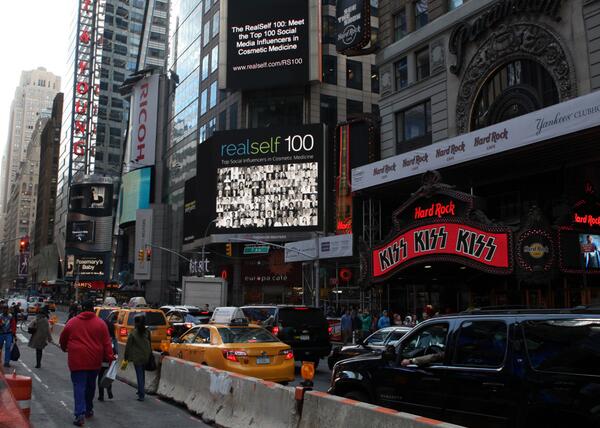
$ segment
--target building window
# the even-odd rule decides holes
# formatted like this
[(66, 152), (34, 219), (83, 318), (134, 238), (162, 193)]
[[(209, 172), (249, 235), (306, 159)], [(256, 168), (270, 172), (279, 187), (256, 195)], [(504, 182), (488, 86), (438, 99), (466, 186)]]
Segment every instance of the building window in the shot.
[(213, 15), (212, 22), (212, 37), (214, 38), (219, 32), (220, 16), (219, 11), (218, 11)]
[(320, 118), (321, 122), (332, 125), (337, 125), (337, 99), (338, 98), (326, 95), (320, 95)]
[(396, 84), (395, 88), (397, 92), (408, 85), (408, 75), (407, 58), (405, 57), (395, 63), (395, 78)]
[(350, 88), (361, 90), (363, 89), (362, 78), (362, 63), (357, 61), (347, 60), (347, 74), (346, 72), (347, 80), (347, 87)]
[(200, 114), (203, 115), (207, 112), (207, 104), (208, 90), (206, 89), (202, 91), (201, 95)]
[(217, 103), (217, 83), (216, 81), (212, 83), (210, 87), (209, 106), (211, 109), (215, 107)]
[(203, 81), (207, 79), (209, 75), (209, 55), (207, 55), (203, 57), (202, 62), (202, 69), (201, 80)]
[(223, 110), (223, 111), (219, 113), (218, 120), (218, 129), (219, 131), (223, 131), (227, 129), (226, 121), (227, 117), (227, 113), (226, 110)]
[(233, 130), (237, 129), (238, 122), (237, 124), (238, 118), (237, 119), (238, 113), (238, 107), (237, 103), (235, 103), (230, 106), (229, 111), (229, 127), (232, 131)]
[(199, 142), (201, 143), (205, 141), (207, 137), (206, 136), (206, 125), (204, 125), (200, 128), (199, 137)]
[(403, 38), (407, 34), (406, 15), (405, 10), (403, 9), (397, 13), (393, 16), (394, 22), (394, 41), (397, 41)]
[(449, 0), (449, 5), (448, 9), (451, 10), (453, 10), (457, 8), (462, 5), (464, 4), (463, 0)]
[(337, 85), (337, 57), (330, 55), (323, 55), (322, 60), (322, 65), (323, 72), (322, 80), (323, 78), (323, 83), (327, 83)]
[(427, 47), (415, 53), (416, 59), (416, 76), (417, 82), (425, 78), (429, 77), (430, 73), (429, 52), (429, 48)]
[(218, 52), (219, 48), (217, 44), (212, 50), (211, 55), (211, 73), (215, 72), (217, 70), (218, 66), (219, 55)]
[(428, 22), (428, 0), (417, 0), (414, 5), (415, 17), (415, 29), (417, 30), (425, 26)]
[(429, 99), (425, 102), (418, 104), (403, 111), (396, 113), (397, 152), (401, 153), (416, 149), (431, 144), (431, 105)]
[(362, 101), (357, 101), (348, 99), (347, 102), (347, 112), (346, 116), (349, 120), (351, 117), (361, 115), (363, 112), (363, 105)]
[(210, 39), (210, 21), (209, 21), (204, 24), (203, 43), (203, 47), (207, 45), (209, 43)]
[(336, 34), (336, 21), (335, 17), (327, 15), (323, 18), (322, 25), (322, 42), (324, 43), (335, 44), (336, 42), (335, 38)]
[(216, 130), (216, 124), (217, 122), (216, 118), (212, 118), (208, 123), (207, 132), (207, 138), (209, 138), (213, 135)]
[(371, 92), (375, 93), (379, 93), (379, 74), (377, 66), (371, 65)]

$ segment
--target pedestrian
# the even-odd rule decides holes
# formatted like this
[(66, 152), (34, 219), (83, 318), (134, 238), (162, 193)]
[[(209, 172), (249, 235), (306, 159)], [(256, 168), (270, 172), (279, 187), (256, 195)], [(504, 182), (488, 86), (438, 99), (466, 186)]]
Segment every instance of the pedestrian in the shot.
[(94, 415), (93, 408), (93, 400), (95, 393), (96, 380), (103, 361), (113, 361), (114, 357), (109, 333), (106, 324), (94, 314), (94, 301), (88, 300), (82, 304), (82, 312), (68, 321), (61, 334), (59, 341), (61, 349), (68, 354), (68, 364), (73, 385), (74, 397), (74, 414), (75, 418), (73, 424), (77, 426), (83, 426), (86, 418), (90, 418)]
[(48, 308), (47, 306), (41, 309), (33, 322), (29, 325), (28, 330), (31, 335), (28, 345), (31, 348), (36, 350), (36, 364), (35, 368), (41, 368), (41, 362), (43, 353), (43, 349), (47, 346), (47, 344), (52, 342), (52, 337), (50, 331)]
[[(103, 320), (107, 326), (111, 340), (113, 352), (115, 359), (117, 359), (118, 347), (116, 338), (115, 333), (115, 319), (118, 313), (117, 311), (113, 311)], [(104, 389), (101, 385), (102, 378), (110, 366), (111, 361), (103, 361), (98, 377), (98, 390), (99, 392), (98, 401), (104, 401)], [(106, 387), (108, 399), (113, 399), (112, 384)]]
[(344, 313), (341, 318), (341, 323), (342, 341), (345, 346), (347, 344), (352, 335), (352, 319), (349, 308)]
[(402, 319), (400, 314), (399, 313), (395, 313), (393, 316), (393, 321), (394, 325), (399, 326), (403, 325), (402, 324)]
[(371, 333), (375, 332), (378, 328), (377, 329), (379, 318), (379, 313), (376, 311), (373, 312), (373, 313), (370, 331)]
[(146, 328), (144, 315), (139, 315), (134, 318), (134, 323), (135, 327), (128, 337), (125, 349), (124, 360), (134, 363), (136, 375), (138, 392), (137, 390), (138, 401), (144, 401), (145, 393), (145, 367), (152, 355), (151, 340), (150, 331)]
[(0, 315), (0, 351), (4, 344), (4, 367), (10, 367), (10, 363), (12, 347), (16, 334), (16, 318), (9, 311), (9, 307), (6, 305), (2, 305), (2, 312)]
[(383, 310), (382, 316), (380, 317), (377, 325), (378, 329), (384, 328), (386, 327), (390, 327), (390, 319), (389, 319), (387, 310)]
[(355, 309), (354, 309), (351, 314), (352, 314), (352, 335), (353, 333), (352, 340), (354, 344), (355, 342), (354, 338), (358, 336), (360, 334), (362, 323), (361, 318), (362, 314)]
[(366, 338), (369, 333), (371, 327), (372, 319), (368, 309), (365, 309), (363, 313), (362, 319), (361, 321), (362, 339)]
[(72, 302), (69, 308), (68, 318), (67, 321), (76, 316), (77, 316), (78, 310), (78, 306), (77, 302)]
[(404, 320), (403, 322), (403, 326), (409, 327), (413, 327), (414, 325), (412, 319), (413, 318), (409, 315), (407, 315)]

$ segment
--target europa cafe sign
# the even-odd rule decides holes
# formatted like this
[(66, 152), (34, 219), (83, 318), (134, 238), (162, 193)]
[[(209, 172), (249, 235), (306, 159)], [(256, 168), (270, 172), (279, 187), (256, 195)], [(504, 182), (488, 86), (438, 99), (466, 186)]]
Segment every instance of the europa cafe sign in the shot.
[(477, 209), (478, 202), (474, 196), (454, 189), (450, 186), (440, 183), (441, 178), (437, 172), (430, 171), (423, 175), (423, 186), (395, 211), (392, 216), (394, 228), (385, 243), (371, 250), (368, 257), (373, 280), (384, 279), (396, 272), (412, 265), (428, 262), (453, 262), (490, 273), (507, 274), (512, 273), (512, 231), (506, 227), (480, 223), (473, 218), (482, 219), (486, 216)]

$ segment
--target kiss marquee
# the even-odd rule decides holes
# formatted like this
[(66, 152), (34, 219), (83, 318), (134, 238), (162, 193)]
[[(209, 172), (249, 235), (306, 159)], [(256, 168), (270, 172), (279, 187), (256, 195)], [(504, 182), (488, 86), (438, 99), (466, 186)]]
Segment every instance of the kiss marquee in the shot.
[(352, 169), (352, 190), (356, 191), (380, 185), (438, 169), (497, 154), (597, 126), (600, 122), (600, 90), (574, 99), (469, 133), (465, 134), (424, 147)]

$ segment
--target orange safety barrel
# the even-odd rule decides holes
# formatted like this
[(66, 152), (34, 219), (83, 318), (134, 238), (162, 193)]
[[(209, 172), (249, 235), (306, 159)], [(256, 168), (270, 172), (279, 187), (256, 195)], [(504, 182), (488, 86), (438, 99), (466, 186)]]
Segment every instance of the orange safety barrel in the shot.
[(30, 416), (30, 411), (32, 391), (32, 379), (30, 377), (13, 374), (12, 375), (4, 376), (16, 401), (21, 411), (28, 420)]
[[(30, 424), (28, 420), (20, 410), (19, 406), (15, 400), (5, 376), (0, 371), (0, 427), (23, 428), (31, 428)], [(31, 390), (31, 379), (29, 378), (30, 392)], [(31, 392), (29, 396), (31, 397)]]

